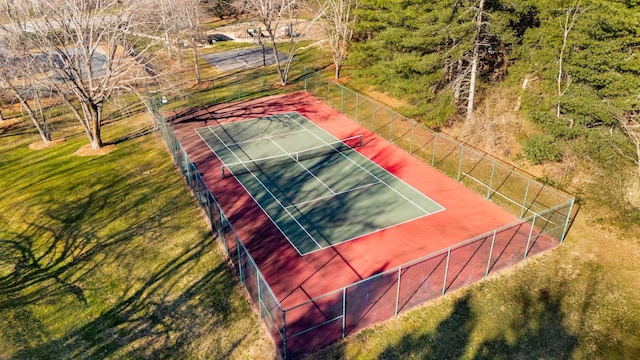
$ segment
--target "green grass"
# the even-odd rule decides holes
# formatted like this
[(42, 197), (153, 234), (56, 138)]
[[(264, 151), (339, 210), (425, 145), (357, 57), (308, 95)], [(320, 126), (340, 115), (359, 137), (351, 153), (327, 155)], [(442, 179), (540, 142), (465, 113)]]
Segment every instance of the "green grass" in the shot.
[[(115, 114), (104, 129), (105, 141), (117, 143), (116, 149), (105, 157), (78, 157), (72, 153), (88, 142), (81, 132), (69, 130), (67, 142), (40, 151), (28, 150), (28, 144), (39, 139), (28, 127), (0, 135), (0, 358), (199, 358), (272, 359), (276, 355), (273, 346), (222, 256), (200, 213), (157, 135), (148, 131), (149, 120), (126, 118), (136, 111)], [(429, 359), (459, 358), (468, 359), (634, 359), (640, 352), (640, 239), (638, 228), (631, 225), (621, 229), (600, 220), (607, 211), (595, 195), (599, 190), (595, 185), (580, 191), (588, 201), (583, 203), (565, 245), (527, 261), (511, 269), (382, 323), (308, 356), (309, 359), (391, 359), (396, 358)], [(170, 103), (174, 106), (235, 99), (239, 91), (228, 75), (209, 70), (206, 86), (193, 90), (187, 99)], [(241, 87), (241, 96), (257, 96), (267, 90)]]
[(66, 142), (43, 150), (29, 150), (28, 144), (38, 140), (30, 131), (20, 135), (6, 134), (0, 137), (0, 358), (26, 359), (69, 358), (273, 358), (273, 347), (228, 266), (200, 211), (173, 165), (158, 135), (148, 131), (150, 121), (142, 116), (112, 123), (104, 127), (104, 141), (117, 143), (115, 150), (104, 156), (82, 157), (72, 154), (87, 141), (82, 133), (69, 137)]

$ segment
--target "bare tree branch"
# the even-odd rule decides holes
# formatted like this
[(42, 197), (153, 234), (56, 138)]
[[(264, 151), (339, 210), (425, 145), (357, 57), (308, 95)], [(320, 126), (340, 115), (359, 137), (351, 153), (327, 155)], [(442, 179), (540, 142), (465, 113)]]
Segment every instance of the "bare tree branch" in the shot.
[(22, 48), (48, 61), (48, 71), (33, 75), (49, 85), (69, 108), (83, 127), (92, 147), (96, 149), (102, 147), (101, 129), (104, 105), (114, 94), (137, 91), (141, 85), (156, 83), (160, 75), (152, 54), (161, 38), (147, 35), (160, 33), (157, 21), (145, 16), (143, 9), (154, 9), (155, 0), (134, 0), (122, 1), (114, 0), (92, 1), (60, 0), (42, 0), (22, 1), (0, 0), (0, 16), (5, 20), (0, 26), (0, 34), (14, 49)]

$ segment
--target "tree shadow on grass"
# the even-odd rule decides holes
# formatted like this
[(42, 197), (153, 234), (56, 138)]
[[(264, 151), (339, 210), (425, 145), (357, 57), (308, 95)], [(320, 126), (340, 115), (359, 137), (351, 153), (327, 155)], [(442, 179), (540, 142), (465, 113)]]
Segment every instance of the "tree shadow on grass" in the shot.
[(555, 296), (547, 289), (541, 289), (534, 293), (521, 291), (517, 297), (519, 314), (511, 319), (509, 323), (505, 325), (502, 332), (495, 338), (485, 340), (478, 348), (476, 359), (507, 359), (520, 358), (543, 359), (570, 359), (574, 350), (578, 345), (578, 338), (567, 330), (563, 324), (565, 315), (561, 309), (561, 300)]
[[(216, 240), (210, 233), (199, 232), (195, 238), (183, 239), (183, 224), (171, 219), (184, 211), (185, 201), (177, 201), (173, 190), (182, 187), (182, 180), (175, 177), (154, 179), (148, 175), (110, 172), (100, 175), (100, 181), (80, 181), (77, 189), (73, 180), (65, 191), (38, 187), (34, 192), (52, 193), (41, 197), (36, 211), (39, 215), (24, 220), (0, 215), (0, 343), (16, 359), (78, 358), (83, 359), (114, 357), (148, 358), (161, 359), (199, 356), (226, 357), (246, 341), (247, 333), (223, 339), (216, 332), (223, 331), (238, 315), (237, 307), (243, 304), (235, 290), (237, 284), (225, 263), (210, 255)], [(193, 354), (194, 348), (205, 347), (207, 352)], [(63, 172), (51, 176), (69, 176)], [(58, 318), (64, 324), (54, 325)], [(76, 191), (86, 196), (69, 194)], [(171, 233), (178, 238), (168, 238)]]
[[(399, 359), (458, 359), (462, 358), (483, 360), (488, 359), (569, 359), (579, 344), (578, 337), (570, 332), (564, 325), (565, 315), (561, 308), (563, 294), (554, 294), (548, 289), (544, 288), (536, 291), (522, 289), (515, 295), (514, 303), (499, 308), (485, 310), (494, 312), (507, 311), (515, 311), (506, 324), (501, 325), (498, 331), (490, 330), (492, 334), (482, 334), (482, 326), (474, 309), (472, 296), (468, 294), (456, 300), (451, 313), (438, 324), (433, 331), (417, 328), (406, 330), (399, 340), (383, 349), (378, 355), (357, 349), (348, 353), (358, 358)], [(347, 357), (347, 343), (342, 342), (309, 355), (306, 359), (339, 359)], [(375, 340), (366, 338), (370, 331), (364, 331), (349, 341), (355, 344), (360, 336), (365, 344)], [(479, 345), (472, 344), (472, 337), (484, 337)], [(405, 315), (407, 319), (413, 314)], [(390, 330), (382, 329), (383, 333)]]
[[(477, 359), (536, 359), (541, 358), (568, 359), (578, 344), (578, 338), (569, 332), (563, 324), (564, 314), (561, 309), (561, 297), (555, 296), (547, 289), (542, 289), (535, 292), (523, 290), (516, 294), (516, 313), (493, 338), (487, 338), (474, 350), (469, 349), (472, 332), (484, 336), (477, 328), (481, 326), (477, 321), (471, 302), (470, 294), (456, 301), (452, 313), (439, 324), (433, 333), (414, 334), (410, 333), (403, 336), (398, 343), (386, 348), (378, 358), (385, 359), (392, 358), (455, 359), (466, 357)], [(502, 311), (499, 309), (490, 309), (489, 311)]]
[(469, 296), (466, 296), (457, 300), (450, 315), (446, 318), (438, 325), (433, 334), (406, 334), (395, 344), (386, 348), (379, 356), (380, 359), (404, 358), (409, 357), (429, 359), (458, 359), (465, 353), (465, 346), (455, 346), (468, 344), (475, 322)]

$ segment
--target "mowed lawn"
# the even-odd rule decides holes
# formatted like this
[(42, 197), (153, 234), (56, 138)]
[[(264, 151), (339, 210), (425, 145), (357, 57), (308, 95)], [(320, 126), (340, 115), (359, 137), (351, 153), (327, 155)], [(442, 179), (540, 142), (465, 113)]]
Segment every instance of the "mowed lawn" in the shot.
[[(68, 137), (68, 141), (40, 151), (27, 148), (38, 138), (29, 127), (0, 132), (0, 359), (120, 358), (181, 359), (272, 359), (277, 357), (272, 343), (228, 266), (197, 205), (174, 166), (159, 136), (150, 130), (150, 120), (144, 115), (112, 122), (104, 128), (105, 141), (117, 144), (107, 156), (80, 157), (72, 154), (88, 141), (81, 133)], [(564, 245), (503, 272), (368, 329), (306, 357), (312, 359), (634, 359), (640, 354), (640, 239), (637, 228), (619, 229), (596, 220), (600, 209), (587, 200), (582, 205)]]
[(151, 131), (151, 122), (146, 114), (113, 122), (103, 128), (105, 141), (116, 145), (108, 155), (84, 157), (73, 153), (89, 141), (76, 128), (65, 142), (42, 150), (32, 150), (27, 146), (39, 139), (28, 125), (9, 131), (0, 130), (0, 358), (23, 359), (98, 359), (109, 358), (190, 359), (274, 359), (274, 347), (228, 266), (201, 212), (171, 160), (159, 136)]

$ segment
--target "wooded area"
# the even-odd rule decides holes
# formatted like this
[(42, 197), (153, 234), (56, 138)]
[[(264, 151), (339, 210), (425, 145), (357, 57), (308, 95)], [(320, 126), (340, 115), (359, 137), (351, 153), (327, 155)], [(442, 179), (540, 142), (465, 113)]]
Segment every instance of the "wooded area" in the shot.
[(474, 110), (473, 102), (487, 98), (499, 87), (516, 89), (524, 83), (522, 91), (514, 90), (521, 96), (520, 113), (538, 125), (544, 134), (528, 143), (527, 157), (535, 163), (558, 159), (554, 148), (561, 142), (587, 135), (588, 128), (620, 129), (622, 124), (635, 120), (640, 106), (640, 20), (638, 2), (594, 1), (586, 3), (579, 1), (492, 1), (444, 1), (432, 2), (420, 1), (384, 2), (364, 0), (356, 11), (359, 19), (355, 27), (355, 40), (349, 61), (352, 76), (394, 96), (408, 100), (412, 107), (406, 110), (435, 127), (451, 124), (458, 114), (469, 118)]

